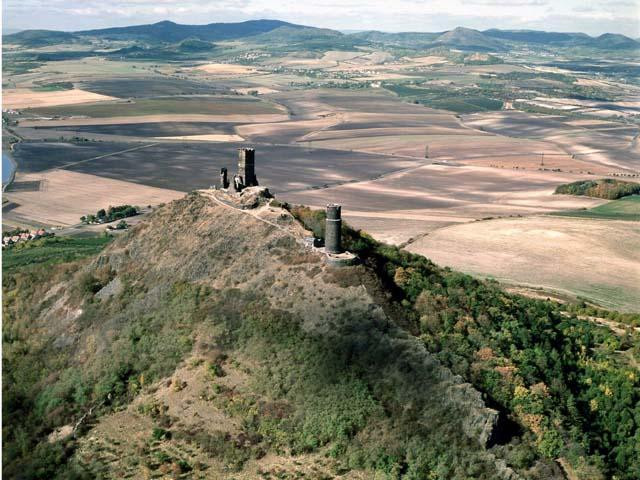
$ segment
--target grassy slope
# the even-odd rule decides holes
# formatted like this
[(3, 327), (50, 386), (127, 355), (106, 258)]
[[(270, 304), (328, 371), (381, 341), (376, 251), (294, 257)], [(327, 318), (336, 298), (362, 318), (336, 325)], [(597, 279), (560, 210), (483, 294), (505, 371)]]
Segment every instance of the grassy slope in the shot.
[(94, 238), (47, 238), (21, 243), (3, 250), (2, 261), (3, 273), (14, 273), (23, 268), (38, 264), (39, 268), (65, 262), (69, 262), (95, 255), (105, 247), (112, 238), (103, 236)]
[(604, 219), (619, 220), (640, 221), (640, 195), (634, 195), (617, 200), (589, 209), (558, 212), (551, 213), (553, 215), (585, 218)]

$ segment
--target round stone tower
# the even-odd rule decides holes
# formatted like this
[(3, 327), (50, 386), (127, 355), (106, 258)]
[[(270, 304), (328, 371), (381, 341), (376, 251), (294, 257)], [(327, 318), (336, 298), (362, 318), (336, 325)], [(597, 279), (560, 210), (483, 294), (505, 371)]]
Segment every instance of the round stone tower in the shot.
[(341, 227), (342, 223), (341, 218), (341, 206), (334, 204), (328, 204), (326, 208), (325, 248), (325, 252), (333, 254), (338, 254), (343, 252), (341, 241)]

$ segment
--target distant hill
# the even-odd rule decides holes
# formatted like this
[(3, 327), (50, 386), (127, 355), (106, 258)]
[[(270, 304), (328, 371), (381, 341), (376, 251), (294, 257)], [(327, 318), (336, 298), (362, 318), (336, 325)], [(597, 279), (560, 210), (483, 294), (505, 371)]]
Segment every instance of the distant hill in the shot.
[(580, 41), (592, 38), (587, 35), (582, 33), (568, 33), (552, 32), (529, 30), (508, 30), (490, 29), (482, 32), (485, 36), (499, 39), (519, 42), (548, 44), (553, 43), (566, 43)]
[(274, 45), (285, 51), (302, 50), (348, 50), (354, 48), (359, 45), (368, 45), (369, 42), (353, 36), (347, 35), (335, 30), (309, 27), (292, 26), (286, 25), (265, 33), (248, 37), (247, 40), (261, 44)]
[(594, 41), (595, 46), (599, 48), (606, 49), (635, 49), (640, 48), (640, 42), (626, 36), (619, 34), (614, 34), (608, 33), (598, 36)]
[(391, 45), (409, 48), (431, 48), (441, 46), (445, 46), (464, 50), (485, 51), (499, 51), (505, 49), (504, 45), (498, 40), (484, 35), (480, 31), (461, 27), (445, 32), (405, 32), (391, 33), (376, 31), (368, 31), (355, 33), (349, 36), (370, 42), (385, 45)]
[(449, 31), (443, 32), (404, 32), (392, 33), (377, 31), (368, 31), (351, 34), (350, 36), (370, 42), (385, 45), (391, 45), (410, 48), (431, 48), (440, 46), (444, 46), (466, 50), (485, 51), (499, 51), (505, 49), (504, 45), (498, 40), (485, 35), (479, 31), (461, 27)]
[(422, 32), (403, 32), (393, 33), (378, 31), (364, 31), (351, 34), (349, 36), (374, 43), (407, 47), (429, 47), (433, 44), (434, 40), (440, 36), (443, 32), (432, 33)]
[(68, 32), (49, 30), (25, 30), (23, 31), (3, 36), (3, 42), (9, 44), (18, 44), (29, 47), (39, 47), (69, 42), (70, 42), (78, 38), (73, 34)]
[(434, 43), (438, 45), (445, 45), (465, 49), (495, 51), (504, 50), (505, 46), (499, 41), (493, 38), (487, 36), (476, 30), (460, 27), (444, 33), (435, 39)]
[(205, 25), (183, 25), (168, 21), (164, 21), (152, 24), (81, 31), (75, 33), (79, 35), (94, 36), (110, 39), (136, 39), (169, 43), (174, 43), (189, 39), (195, 39), (203, 41), (216, 41), (234, 39), (266, 33), (282, 27), (293, 29), (311, 28), (276, 20), (253, 20), (239, 23), (213, 23)]
[(49, 30), (27, 30), (3, 36), (4, 43), (17, 44), (30, 48), (73, 42), (88, 36), (111, 40), (135, 40), (155, 44), (178, 44), (184, 41), (192, 42), (178, 47), (182, 51), (205, 51), (209, 49), (205, 44), (197, 45), (192, 41), (209, 42), (240, 39), (250, 39), (260, 43), (272, 44), (291, 49), (348, 49), (358, 46), (375, 44), (386, 46), (426, 49), (441, 46), (457, 49), (475, 51), (503, 51), (509, 48), (507, 43), (517, 43), (573, 47), (588, 47), (606, 50), (639, 49), (640, 42), (624, 35), (607, 33), (594, 38), (583, 33), (568, 33), (531, 30), (510, 30), (490, 29), (483, 31), (460, 27), (444, 32), (401, 32), (363, 31), (347, 34), (335, 30), (299, 25), (277, 20), (262, 19), (235, 23), (212, 23), (204, 25), (187, 25), (166, 21), (149, 24), (69, 32)]
[(482, 32), (485, 36), (501, 40), (524, 43), (529, 43), (544, 44), (556, 46), (583, 46), (604, 49), (631, 49), (640, 48), (640, 42), (620, 34), (613, 34), (607, 33), (595, 38), (583, 33), (564, 33), (529, 30), (508, 30), (490, 29)]

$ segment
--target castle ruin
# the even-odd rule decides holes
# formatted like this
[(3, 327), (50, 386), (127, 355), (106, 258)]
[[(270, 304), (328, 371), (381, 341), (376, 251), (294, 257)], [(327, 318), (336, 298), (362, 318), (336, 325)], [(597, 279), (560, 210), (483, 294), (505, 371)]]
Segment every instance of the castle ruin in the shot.
[[(317, 238), (310, 236), (300, 240), (303, 245), (323, 255), (325, 262), (332, 266), (339, 267), (353, 265), (358, 261), (357, 255), (345, 250), (342, 245), (342, 228), (341, 205), (329, 203), (326, 207), (326, 220), (324, 246), (316, 245)], [(219, 180), (219, 188), (228, 193), (235, 192), (239, 194), (246, 188), (259, 186), (255, 171), (255, 150), (251, 148), (239, 148), (237, 174), (236, 172), (230, 180), (226, 166), (220, 169)], [(267, 188), (249, 189), (250, 194), (260, 190), (266, 192), (266, 198), (272, 198)], [(236, 197), (245, 198), (243, 194)], [(243, 205), (243, 209), (247, 206)]]
[[(233, 176), (233, 180), (231, 185), (236, 192), (240, 192), (247, 187), (259, 186), (255, 171), (255, 148), (238, 148), (238, 162), (237, 173)], [(219, 185), (221, 189), (228, 189), (230, 185), (227, 168), (222, 167), (220, 173), (220, 180)]]

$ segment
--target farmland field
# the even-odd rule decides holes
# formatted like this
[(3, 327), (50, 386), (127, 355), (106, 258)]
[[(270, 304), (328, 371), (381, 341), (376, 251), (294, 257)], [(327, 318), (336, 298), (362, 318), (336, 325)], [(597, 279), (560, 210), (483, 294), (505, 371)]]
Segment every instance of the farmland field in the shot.
[[(131, 144), (100, 142), (85, 142), (80, 144), (57, 143), (25, 143), (18, 148), (16, 159), (19, 165), (25, 164), (25, 171), (36, 172), (53, 168), (64, 168), (77, 172), (186, 192), (217, 183), (220, 167), (228, 167), (233, 171), (237, 162), (237, 150), (243, 143), (208, 144), (196, 143), (165, 143)], [(277, 192), (301, 189), (361, 180), (419, 164), (414, 160), (368, 154), (316, 149), (311, 150), (296, 146), (282, 146), (262, 145), (257, 152), (257, 160), (260, 166), (257, 171), (259, 181)], [(126, 151), (127, 147), (131, 148), (144, 147), (140, 150)], [(83, 161), (102, 155), (106, 157), (88, 161)]]
[(74, 143), (52, 142), (24, 142), (16, 145), (13, 156), (18, 165), (18, 171), (25, 173), (29, 173), (38, 172), (54, 168), (59, 168), (69, 163), (80, 161), (99, 156), (106, 155), (132, 147), (132, 145), (124, 143), (86, 142)]
[[(378, 239), (413, 248), (429, 237), (460, 228), (482, 229), (486, 218), (512, 219), (549, 213), (602, 222), (639, 219), (632, 200), (607, 204), (602, 200), (553, 195), (556, 186), (573, 181), (597, 178), (640, 178), (640, 131), (634, 122), (602, 113), (618, 105), (620, 114), (635, 109), (640, 87), (573, 71), (549, 71), (547, 57), (525, 54), (515, 62), (482, 53), (434, 51), (409, 54), (402, 48), (362, 50), (353, 48), (294, 52), (260, 51), (259, 46), (223, 41), (208, 58), (153, 62), (96, 57), (51, 61), (6, 79), (11, 87), (54, 103), (8, 115), (12, 134), (22, 138), (13, 149), (20, 171), (15, 185), (5, 195), (12, 198), (9, 219), (71, 224), (79, 213), (73, 203), (83, 194), (95, 208), (105, 202), (110, 182), (118, 182), (116, 192), (131, 191), (138, 203), (153, 203), (195, 189), (216, 185), (221, 166), (235, 172), (238, 146), (255, 146), (258, 181), (286, 201), (322, 208), (329, 202), (340, 202), (349, 223), (371, 233)], [(69, 94), (46, 85), (76, 86), (88, 95), (107, 95), (100, 100), (76, 105), (55, 105), (54, 95)], [(439, 241), (437, 254), (458, 253), (454, 245)], [(69, 181), (68, 194), (57, 203), (52, 187), (60, 188)], [(554, 107), (547, 113), (535, 112), (527, 101)], [(75, 182), (94, 185), (93, 191)]]
[(104, 95), (121, 98), (127, 98), (131, 97), (138, 98), (169, 96), (178, 95), (212, 94), (225, 89), (219, 86), (177, 78), (173, 78), (154, 76), (156, 77), (124, 78), (110, 78), (82, 81), (79, 84), (82, 89)]
[(194, 135), (218, 133), (223, 133), (230, 134), (234, 133), (234, 127), (233, 123), (218, 122), (171, 122), (128, 123), (87, 125), (78, 125), (66, 127), (34, 127), (40, 130), (51, 130), (55, 128), (62, 128), (76, 132), (79, 134), (91, 133), (140, 137), (152, 137), (176, 135)]
[(554, 215), (572, 217), (621, 220), (640, 221), (640, 195), (625, 197), (590, 209), (569, 211), (555, 212)]
[(113, 100), (113, 97), (98, 94), (78, 89), (62, 90), (34, 91), (30, 89), (3, 89), (3, 108), (30, 108), (34, 107), (47, 108), (59, 105), (68, 105), (89, 103), (99, 101)]
[(453, 226), (441, 229), (410, 244), (407, 249), (412, 252), (422, 254), (439, 264), (448, 266), (465, 272), (492, 278), (509, 283), (541, 287), (560, 293), (578, 295), (609, 308), (620, 308), (627, 311), (640, 311), (640, 248), (640, 223), (548, 216), (537, 216), (518, 219), (501, 219)]
[(27, 109), (25, 113), (33, 115), (52, 117), (75, 116), (82, 116), (98, 118), (103, 117), (155, 115), (162, 114), (191, 114), (212, 115), (237, 114), (268, 114), (281, 113), (273, 104), (252, 97), (236, 96), (198, 96), (196, 97), (166, 97), (123, 102), (104, 102), (62, 107), (52, 107)]

